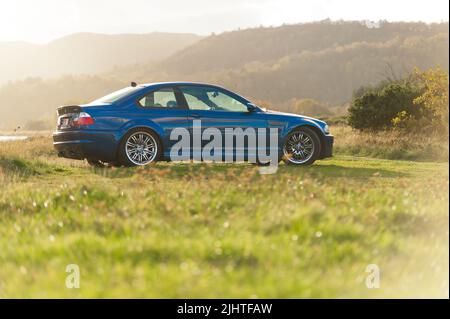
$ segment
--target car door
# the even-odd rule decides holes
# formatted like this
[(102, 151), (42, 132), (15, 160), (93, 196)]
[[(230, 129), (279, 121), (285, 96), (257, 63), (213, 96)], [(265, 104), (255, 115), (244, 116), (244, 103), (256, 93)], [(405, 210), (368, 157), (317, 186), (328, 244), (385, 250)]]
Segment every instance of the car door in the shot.
[[(195, 131), (201, 132), (203, 138), (200, 143), (192, 142), (192, 148), (194, 159), (200, 159), (201, 152), (211, 140), (207, 137), (212, 137), (211, 133), (215, 131), (220, 132), (222, 149), (221, 156), (222, 160), (241, 160), (248, 159), (248, 156), (257, 152), (258, 129), (263, 129), (267, 128), (267, 122), (263, 113), (258, 110), (250, 113), (247, 107), (248, 102), (233, 93), (214, 86), (189, 85), (189, 86), (179, 86), (180, 91), (182, 92), (188, 107), (188, 123), (190, 127), (191, 136), (195, 139)], [(202, 149), (198, 149), (201, 144)]]
[(138, 100), (138, 103), (140, 111), (140, 116), (150, 120), (162, 128), (164, 133), (161, 137), (164, 151), (164, 155), (167, 159), (170, 154), (170, 148), (178, 141), (170, 139), (170, 135), (173, 130), (177, 128), (182, 128), (189, 129), (188, 116), (188, 111), (181, 93), (176, 87), (169, 86), (171, 87), (162, 87), (148, 92)]

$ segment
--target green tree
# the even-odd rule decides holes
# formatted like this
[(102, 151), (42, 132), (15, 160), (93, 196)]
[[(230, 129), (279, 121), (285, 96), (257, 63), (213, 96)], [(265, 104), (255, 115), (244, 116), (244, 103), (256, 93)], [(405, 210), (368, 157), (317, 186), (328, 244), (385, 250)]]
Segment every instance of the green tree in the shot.
[(363, 94), (354, 98), (349, 109), (349, 114), (348, 123), (354, 128), (362, 130), (375, 130), (388, 129), (394, 127), (393, 119), (403, 112), (409, 116), (418, 119), (421, 115), (421, 106), (413, 102), (421, 93), (421, 89), (409, 80), (400, 80), (402, 81), (390, 82), (382, 87), (375, 89), (371, 89), (365, 90)]

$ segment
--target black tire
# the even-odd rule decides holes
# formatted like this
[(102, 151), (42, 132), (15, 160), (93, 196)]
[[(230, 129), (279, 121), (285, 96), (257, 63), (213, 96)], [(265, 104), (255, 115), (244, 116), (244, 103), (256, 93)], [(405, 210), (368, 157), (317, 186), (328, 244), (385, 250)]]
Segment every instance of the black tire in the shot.
[[(128, 167), (151, 164), (157, 162), (161, 156), (162, 152), (162, 146), (159, 137), (151, 130), (144, 128), (138, 128), (129, 131), (122, 139), (119, 145), (118, 154), (118, 162), (124, 166)], [(127, 155), (127, 151), (126, 144), (129, 138), (133, 136), (139, 135), (139, 133), (143, 134), (144, 136), (148, 136), (152, 138), (156, 147), (156, 153), (151, 161), (144, 163), (138, 163), (134, 161)]]
[[(266, 162), (264, 163), (258, 160), (257, 159), (255, 163), (250, 163), (253, 165), (262, 167), (266, 167), (271, 165), (271, 162)], [(281, 159), (278, 155), (278, 159), (277, 164), (281, 161)]]
[[(283, 152), (283, 160), (286, 164), (304, 166), (311, 165), (319, 158), (321, 151), (321, 147), (322, 147), (320, 139), (316, 132), (312, 129), (308, 127), (304, 126), (295, 129), (288, 134), (283, 142), (282, 148)], [(293, 156), (288, 156), (288, 151), (286, 150), (288, 141), (290, 141), (290, 138), (294, 136), (299, 136), (299, 134), (310, 138), (313, 146), (312, 150), (311, 155), (305, 156), (304, 160), (297, 159)]]

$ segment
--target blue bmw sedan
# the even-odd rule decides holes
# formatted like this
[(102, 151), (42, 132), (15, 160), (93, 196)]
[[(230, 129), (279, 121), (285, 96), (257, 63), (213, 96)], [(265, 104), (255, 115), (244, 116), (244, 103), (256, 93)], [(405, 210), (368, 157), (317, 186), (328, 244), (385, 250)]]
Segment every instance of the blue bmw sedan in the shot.
[[(205, 160), (206, 154), (200, 150), (208, 148), (208, 155), (212, 148), (206, 144), (214, 137), (218, 140), (213, 149), (218, 160), (254, 159), (257, 164), (267, 164), (258, 157), (251, 157), (251, 151), (255, 149), (264, 153), (275, 150), (277, 163), (281, 160), (288, 164), (299, 165), (311, 165), (315, 160), (332, 157), (333, 137), (330, 133), (328, 126), (324, 121), (301, 115), (277, 112), (261, 108), (239, 95), (221, 87), (208, 84), (181, 82), (154, 83), (138, 85), (134, 82), (129, 86), (84, 105), (61, 106), (57, 110), (58, 117), (57, 128), (53, 134), (54, 146), (59, 156), (74, 159), (87, 160), (92, 166), (115, 165), (132, 166), (149, 164), (161, 160), (171, 161), (180, 150), (188, 152), (182, 159), (196, 159)], [(179, 140), (173, 137), (183, 136), (186, 131), (188, 141), (180, 147)], [(243, 144), (229, 144), (225, 142), (238, 138)], [(198, 134), (202, 135), (199, 142), (194, 140)], [(249, 132), (258, 135), (253, 140)], [(237, 136), (246, 135), (242, 140)], [(233, 136), (228, 138), (230, 131)]]

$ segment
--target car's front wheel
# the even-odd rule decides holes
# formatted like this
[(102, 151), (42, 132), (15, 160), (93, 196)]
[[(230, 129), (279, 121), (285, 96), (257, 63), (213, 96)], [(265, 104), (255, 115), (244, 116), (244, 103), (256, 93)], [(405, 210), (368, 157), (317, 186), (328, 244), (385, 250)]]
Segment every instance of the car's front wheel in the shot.
[(140, 166), (149, 164), (157, 161), (161, 153), (161, 146), (158, 137), (152, 131), (144, 129), (136, 129), (126, 134), (123, 139), (119, 147), (119, 161), (125, 166)]
[(285, 140), (283, 144), (283, 159), (286, 164), (303, 165), (309, 165), (313, 164), (320, 154), (321, 146), (320, 139), (317, 134), (311, 129), (307, 127), (301, 127), (296, 129), (289, 133)]

